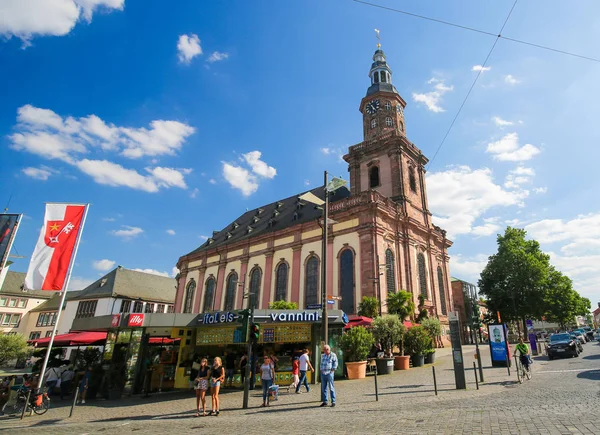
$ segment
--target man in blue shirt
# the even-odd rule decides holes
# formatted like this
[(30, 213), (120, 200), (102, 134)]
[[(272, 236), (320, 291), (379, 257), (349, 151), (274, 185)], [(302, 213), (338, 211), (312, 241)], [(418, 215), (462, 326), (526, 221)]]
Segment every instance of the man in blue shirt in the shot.
[(336, 354), (332, 353), (329, 345), (323, 345), (323, 353), (321, 356), (320, 368), (321, 384), (321, 398), (322, 400), (321, 407), (327, 406), (328, 402), (327, 394), (327, 390), (329, 390), (331, 401), (331, 407), (335, 407), (336, 398), (334, 384), (334, 374), (338, 366), (338, 362)]

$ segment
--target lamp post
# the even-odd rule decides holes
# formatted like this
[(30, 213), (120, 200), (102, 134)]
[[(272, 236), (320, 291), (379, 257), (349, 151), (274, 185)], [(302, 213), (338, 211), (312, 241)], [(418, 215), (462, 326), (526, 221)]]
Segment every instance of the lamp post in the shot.
[[(247, 363), (245, 367), (245, 372), (243, 400), (243, 409), (248, 409), (249, 390), (251, 369), (252, 359), (252, 352), (253, 350), (252, 341), (249, 336), (249, 330), (254, 322), (254, 317), (255, 301), (253, 297), (255, 294), (251, 292), (246, 292), (248, 293), (243, 293), (243, 298), (248, 300), (249, 318), (246, 329), (247, 349)], [(242, 282), (237, 284), (242, 287), (243, 292), (244, 282)]]
[(326, 281), (327, 277), (326, 273), (327, 265), (327, 249), (328, 227), (328, 206), (329, 202), (328, 197), (329, 197), (327, 188), (328, 182), (328, 172), (324, 170), (324, 191), (325, 201), (323, 207), (322, 245), (322, 265), (321, 270), (322, 308), (322, 334), (324, 345), (328, 345), (328, 314), (327, 288)]

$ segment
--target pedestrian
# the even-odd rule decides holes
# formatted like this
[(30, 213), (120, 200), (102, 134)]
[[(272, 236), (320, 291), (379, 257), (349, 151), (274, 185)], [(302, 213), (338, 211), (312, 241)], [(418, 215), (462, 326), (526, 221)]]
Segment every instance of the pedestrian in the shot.
[(292, 362), (292, 383), (288, 388), (288, 393), (291, 388), (296, 388), (299, 384), (299, 357), (295, 356), (294, 355)]
[(302, 355), (300, 356), (299, 363), (299, 373), (300, 371), (299, 381), (296, 387), (296, 394), (300, 394), (300, 388), (302, 384), (305, 384), (307, 394), (310, 390), (307, 379), (306, 372), (310, 369), (314, 374), (314, 369), (310, 362), (309, 354), (309, 350), (305, 348)]
[(45, 385), (48, 390), (48, 396), (52, 395), (54, 387), (60, 386), (59, 382), (60, 378), (60, 372), (59, 368), (55, 367), (50, 367), (52, 368), (47, 369), (44, 375)]
[(219, 393), (221, 384), (224, 382), (224, 370), (222, 365), (222, 361), (220, 357), (215, 357), (213, 363), (213, 367), (210, 375), (211, 397), (212, 401), (211, 406), (211, 415), (219, 416)]
[(327, 406), (328, 403), (327, 392), (329, 390), (331, 401), (331, 407), (335, 407), (336, 403), (336, 398), (334, 384), (334, 375), (338, 365), (337, 355), (331, 352), (331, 349), (329, 345), (323, 345), (323, 353), (321, 357), (320, 369), (321, 381), (321, 401), (322, 399), (321, 407)]
[(235, 373), (236, 363), (235, 365), (236, 359), (236, 355), (232, 352), (227, 352), (225, 356), (225, 387), (229, 386), (229, 388), (233, 388), (233, 382)]
[(261, 407), (269, 406), (269, 389), (273, 383), (274, 375), (274, 368), (269, 356), (265, 355), (264, 357), (264, 361), (260, 368), (261, 377), (263, 394), (263, 402)]
[(200, 403), (202, 403), (202, 416), (206, 416), (206, 400), (205, 396), (208, 389), (208, 382), (210, 374), (210, 367), (208, 366), (208, 362), (206, 358), (202, 358), (195, 382), (196, 398), (197, 410), (196, 417), (200, 416)]
[(79, 385), (80, 404), (85, 404), (86, 394), (89, 387), (91, 376), (91, 372), (92, 368), (88, 366)]
[(244, 351), (242, 356), (240, 359), (239, 363), (241, 382), (242, 387), (243, 389), (245, 385), (246, 375), (246, 369), (248, 362), (247, 351)]
[(197, 378), (198, 370), (200, 366), (200, 360), (198, 357), (194, 356), (190, 371), (189, 384), (190, 388), (194, 388), (195, 379)]
[(70, 394), (71, 389), (71, 385), (75, 374), (71, 367), (68, 365), (61, 375), (60, 396), (61, 400), (64, 400), (64, 396)]

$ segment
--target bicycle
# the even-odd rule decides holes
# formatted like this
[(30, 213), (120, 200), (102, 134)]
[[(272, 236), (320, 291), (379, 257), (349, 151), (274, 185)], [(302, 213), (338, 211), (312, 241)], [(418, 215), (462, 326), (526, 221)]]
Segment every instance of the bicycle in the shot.
[(27, 399), (30, 389), (26, 387), (22, 386), (17, 389), (13, 404), (5, 409), (10, 414), (22, 414), (24, 406), (26, 406), (25, 412), (32, 411), (38, 415), (43, 415), (48, 411), (50, 404), (50, 399), (46, 391), (38, 391), (32, 390), (29, 399), (29, 403), (27, 403)]
[(522, 384), (523, 383), (525, 378), (527, 378), (527, 380), (531, 380), (532, 374), (531, 365), (531, 361), (527, 368), (522, 364), (521, 360), (521, 356), (520, 352), (515, 354), (515, 356), (517, 356), (516, 360), (517, 364), (517, 377), (520, 384)]

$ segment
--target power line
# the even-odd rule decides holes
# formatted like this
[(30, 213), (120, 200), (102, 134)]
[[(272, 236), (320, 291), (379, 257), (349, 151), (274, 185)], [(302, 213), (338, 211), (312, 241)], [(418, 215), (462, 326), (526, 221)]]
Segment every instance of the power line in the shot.
[(451, 22), (417, 14), (394, 8), (384, 6), (362, 0), (351, 0), (351, 1), (372, 7), (389, 11), (441, 24), (450, 26), (477, 33), (504, 39), (509, 41), (534, 47), (545, 50), (600, 63), (600, 59), (575, 53), (566, 50), (562, 50), (547, 46), (504, 36), (501, 33), (497, 34), (483, 30), (470, 27)]
[(432, 158), (427, 165), (427, 169), (429, 169), (433, 163), (439, 152), (444, 144), (456, 121), (468, 99), (472, 91), (483, 71), (500, 38), (500, 36), (508, 21), (518, 1), (519, 0), (515, 0), (493, 44), (480, 68), (478, 73), (473, 82), (459, 108), (451, 123), (435, 153)]

